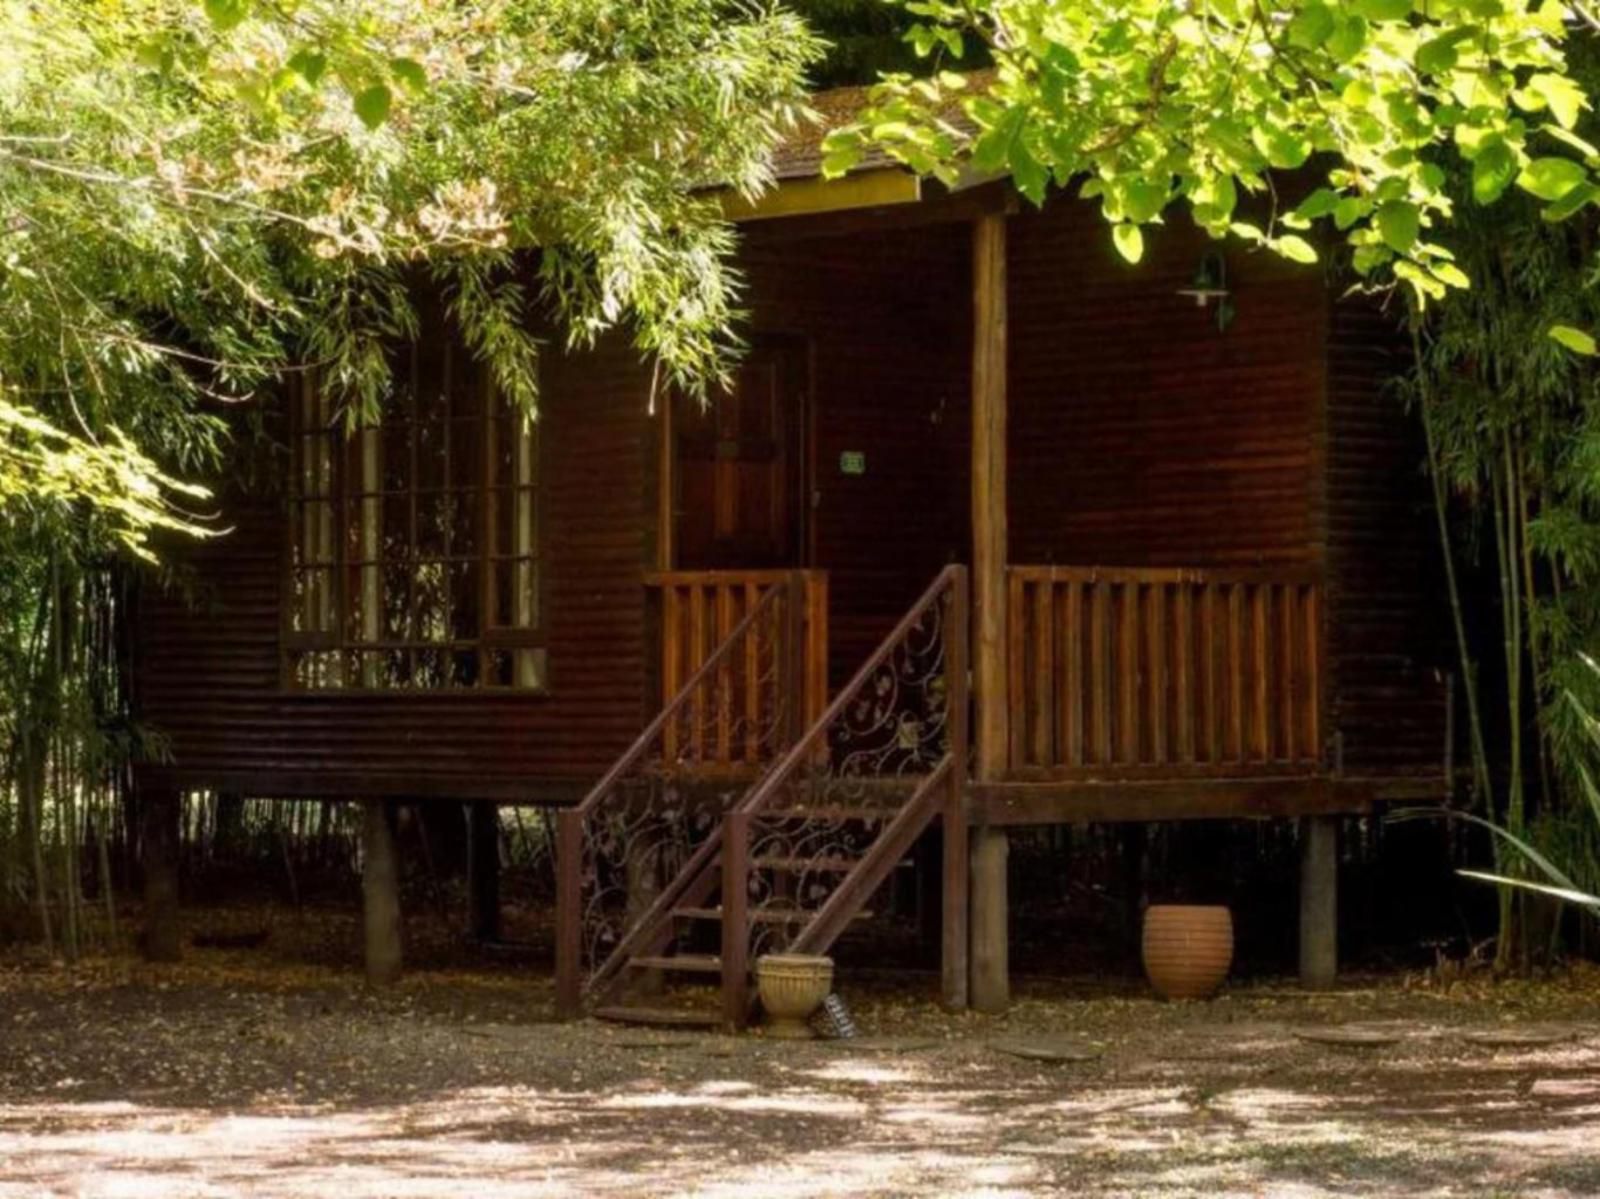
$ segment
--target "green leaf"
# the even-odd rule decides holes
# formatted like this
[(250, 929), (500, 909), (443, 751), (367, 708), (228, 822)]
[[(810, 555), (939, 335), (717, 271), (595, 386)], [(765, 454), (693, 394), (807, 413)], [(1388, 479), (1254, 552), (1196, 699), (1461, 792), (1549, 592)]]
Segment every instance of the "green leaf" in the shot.
[(1333, 212), (1335, 226), (1341, 230), (1347, 230), (1370, 211), (1370, 202), (1363, 197), (1355, 196), (1345, 196), (1338, 199), (1334, 207)]
[(1540, 883), (1487, 872), (1458, 868), (1457, 873), (1463, 877), (1512, 887), (1549, 896), (1600, 911), (1600, 898), (1579, 890)]
[(1406, 19), (1411, 13), (1412, 5), (1411, 0), (1356, 0), (1352, 6), (1354, 10), (1370, 20), (1377, 21), (1397, 21)]
[(1590, 334), (1574, 327), (1563, 325), (1554, 325), (1548, 331), (1548, 336), (1573, 352), (1587, 356), (1594, 356), (1598, 353), (1596, 339)]
[(1588, 179), (1588, 174), (1583, 166), (1567, 158), (1555, 157), (1541, 157), (1531, 161), (1517, 177), (1518, 185), (1540, 199), (1551, 201), (1559, 199), (1572, 189)]
[(309, 48), (301, 48), (288, 61), (287, 66), (305, 80), (308, 85), (316, 87), (326, 71), (327, 59), (325, 55)]
[(1560, 199), (1550, 204), (1540, 213), (1545, 220), (1553, 222), (1565, 220), (1589, 204), (1600, 201), (1600, 187), (1590, 181), (1568, 190)]
[(211, 24), (220, 31), (227, 31), (239, 26), (249, 15), (252, 0), (204, 0), (204, 9)]
[(1009, 150), (1008, 164), (1014, 181), (1019, 191), (1037, 207), (1043, 204), (1049, 179), (1049, 169), (1034, 155), (1023, 137), (1018, 136), (1012, 139)]
[(1546, 124), (1541, 127), (1541, 131), (1575, 150), (1587, 159), (1600, 158), (1600, 150), (1591, 143), (1568, 130), (1564, 129), (1557, 125)]
[(1583, 109), (1588, 106), (1583, 90), (1569, 78), (1557, 74), (1542, 73), (1533, 76), (1529, 81), (1528, 88), (1542, 97), (1562, 128), (1571, 129), (1576, 123)]
[(1308, 138), (1283, 128), (1264, 129), (1258, 125), (1252, 132), (1252, 141), (1271, 166), (1282, 169), (1296, 169), (1303, 165), (1310, 155), (1312, 147)]
[(1285, 235), (1273, 240), (1273, 248), (1284, 257), (1292, 261), (1302, 263), (1313, 263), (1317, 261), (1316, 250), (1306, 241), (1297, 235)]
[(1333, 33), (1327, 38), (1326, 49), (1338, 62), (1347, 63), (1356, 57), (1365, 44), (1368, 32), (1367, 22), (1359, 16), (1339, 18)]
[(1501, 140), (1497, 139), (1482, 146), (1472, 164), (1472, 187), (1474, 198), (1481, 204), (1491, 203), (1498, 199), (1516, 176), (1517, 170), (1516, 158), (1511, 149)]
[(1141, 260), (1144, 250), (1144, 241), (1141, 228), (1134, 224), (1123, 223), (1113, 227), (1113, 237), (1115, 246), (1124, 259), (1131, 263), (1137, 263)]
[(1319, 47), (1334, 29), (1334, 14), (1324, 3), (1306, 3), (1289, 23), (1289, 35), (1291, 44), (1299, 48), (1310, 50)]
[(1306, 197), (1294, 210), (1294, 215), (1303, 220), (1314, 220), (1334, 212), (1339, 201), (1338, 195), (1331, 188), (1319, 188)]
[(1127, 180), (1122, 188), (1122, 204), (1127, 217), (1134, 222), (1143, 222), (1151, 220), (1160, 215), (1168, 200), (1168, 189), (1161, 184), (1142, 177), (1135, 177)]
[(1417, 240), (1420, 230), (1420, 215), (1416, 206), (1408, 201), (1393, 200), (1381, 205), (1376, 215), (1376, 225), (1383, 242), (1398, 254), (1407, 254)]
[(357, 94), (354, 99), (354, 110), (361, 121), (368, 129), (376, 129), (385, 122), (391, 109), (392, 95), (389, 88), (383, 84), (376, 84)]
[(411, 58), (399, 57), (390, 60), (390, 67), (397, 79), (413, 93), (419, 93), (426, 90), (428, 82), (426, 71), (422, 64)]
[(1452, 33), (1431, 39), (1420, 46), (1415, 59), (1417, 70), (1427, 74), (1442, 74), (1454, 68), (1459, 58), (1457, 43), (1461, 39), (1458, 35), (1461, 31), (1453, 31)]

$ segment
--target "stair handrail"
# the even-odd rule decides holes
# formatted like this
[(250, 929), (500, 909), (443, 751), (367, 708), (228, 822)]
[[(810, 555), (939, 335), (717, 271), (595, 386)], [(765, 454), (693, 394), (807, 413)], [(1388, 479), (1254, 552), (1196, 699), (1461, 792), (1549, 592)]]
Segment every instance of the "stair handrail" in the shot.
[[(585, 981), (582, 969), (584, 908), (584, 826), (624, 779), (634, 771), (668, 726), (726, 666), (731, 656), (760, 621), (771, 616), (786, 597), (791, 602), (782, 633), (787, 644), (777, 648), (785, 657), (782, 668), (791, 675), (799, 663), (798, 647), (793, 643), (804, 635), (800, 625), (805, 609), (804, 573), (796, 570), (784, 581), (772, 584), (672, 697), (577, 805), (559, 812), (556, 853), (556, 1008), (563, 1017), (579, 1014), (585, 997), (614, 972), (629, 940), (625, 935)], [(638, 923), (644, 924), (676, 898), (672, 887), (665, 888)], [(685, 870), (715, 851), (709, 842), (720, 839), (720, 824), (694, 852)], [(800, 690), (792, 680), (784, 689), (795, 703), (803, 702)]]
[[(959, 647), (959, 662), (946, 661), (947, 691), (953, 750), (955, 733), (960, 732), (963, 763), (965, 758), (968, 681), (966, 674), (966, 582), (967, 568), (959, 563), (945, 566), (891, 631), (879, 643), (873, 653), (821, 713), (738, 805), (738, 810), (754, 812), (763, 807), (790, 778), (816, 754), (818, 743), (848, 707), (857, 700), (893, 653), (948, 588), (956, 603), (949, 623), (957, 628), (950, 644)], [(929, 771), (939, 768), (936, 761)]]
[[(824, 739), (848, 709), (862, 697), (936, 604), (949, 602), (940, 631), (945, 704), (944, 751), (914, 778), (915, 784), (863, 856), (793, 938), (792, 949), (811, 954), (826, 952), (852, 915), (866, 901), (932, 817), (942, 812), (945, 824), (942, 959), (942, 987), (947, 1005), (964, 1008), (967, 994), (967, 828), (966, 791), (969, 739), (969, 639), (967, 570), (954, 563), (944, 568), (823, 712), (731, 812), (718, 839), (722, 863), (722, 985), (724, 1021), (731, 1027), (741, 1027), (749, 1011), (750, 924), (748, 891), (752, 822), (795, 777), (830, 751)], [(934, 809), (938, 791), (943, 791), (943, 808)]]

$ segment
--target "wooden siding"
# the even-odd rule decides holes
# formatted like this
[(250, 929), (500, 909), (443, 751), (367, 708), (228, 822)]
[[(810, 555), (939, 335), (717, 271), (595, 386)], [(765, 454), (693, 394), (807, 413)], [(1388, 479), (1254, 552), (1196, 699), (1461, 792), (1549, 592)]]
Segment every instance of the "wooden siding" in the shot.
[(1422, 776), (1442, 780), (1445, 768), (1446, 708), (1444, 673), (1450, 658), (1438, 549), (1423, 463), (1425, 455), (1415, 418), (1385, 386), (1386, 379), (1405, 368), (1409, 353), (1393, 318), (1382, 315), (1374, 305), (1353, 297), (1331, 302), (1327, 395), (1327, 558), (1332, 727), (1340, 737), (1344, 770), (1353, 776)]
[(1089, 204), (1061, 204), (1013, 218), (1010, 243), (1011, 562), (1034, 564), (1213, 567), (1314, 563), (1317, 494), (1314, 431), (1320, 398), (1325, 305), (1321, 272), (1226, 244), (1228, 278), (1238, 315), (1224, 333), (1216, 326), (1216, 306), (1201, 309), (1176, 291), (1189, 285), (1203, 255), (1222, 247), (1178, 223), (1148, 235), (1146, 259), (1135, 268), (1116, 257), (1106, 223)]
[[(946, 563), (967, 560), (967, 397), (970, 351), (969, 226), (958, 223), (853, 236), (795, 238), (750, 236), (745, 257), (753, 328), (763, 332), (800, 334), (811, 346), (812, 454), (816, 503), (811, 513), (809, 565), (829, 571), (831, 603), (831, 676), (836, 686), (848, 678)], [(865, 473), (851, 476), (841, 470), (840, 455), (848, 450), (865, 454)]]
[(270, 497), (231, 503), (224, 515), (235, 531), (185, 556), (197, 581), (201, 605), (192, 613), (178, 598), (147, 587), (142, 597), (135, 669), (141, 716), (170, 738), (172, 764), (145, 773), (185, 783), (231, 786), (257, 794), (519, 796), (580, 791), (637, 735), (643, 717), (647, 674), (644, 668), (645, 463), (650, 432), (645, 403), (649, 381), (630, 350), (616, 346), (604, 352), (546, 362), (543, 424), (550, 651), (549, 692), (537, 695), (423, 693), (372, 696), (290, 693), (280, 687), (278, 660), (281, 509)]

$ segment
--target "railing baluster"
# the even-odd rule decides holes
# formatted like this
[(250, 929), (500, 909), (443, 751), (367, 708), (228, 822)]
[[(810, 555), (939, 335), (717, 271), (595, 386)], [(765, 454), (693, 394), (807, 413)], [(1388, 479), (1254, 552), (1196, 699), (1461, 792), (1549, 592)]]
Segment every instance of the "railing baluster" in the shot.
[(1173, 668), (1173, 700), (1177, 760), (1190, 765), (1195, 759), (1195, 742), (1193, 693), (1194, 663), (1192, 659), (1194, 643), (1193, 586), (1185, 581), (1174, 585)]
[(1014, 574), (1008, 579), (1007, 602), (1007, 700), (1010, 713), (1008, 740), (1008, 758), (1014, 769), (1028, 764), (1030, 706), (1027, 702), (1028, 691), (1027, 680), (1030, 664), (1026, 658), (1025, 647), (1030, 644), (1025, 625), (1028, 613), (1027, 595), (1037, 586)]
[(1119, 633), (1116, 653), (1118, 686), (1117, 699), (1117, 756), (1120, 764), (1135, 765), (1139, 758), (1138, 719), (1139, 703), (1138, 653), (1139, 635), (1140, 583), (1125, 580), (1119, 585), (1120, 601), (1117, 607), (1119, 618)]
[(1303, 590), (1304, 600), (1305, 672), (1304, 729), (1304, 758), (1310, 761), (1320, 762), (1324, 756), (1321, 742), (1321, 682), (1320, 677), (1321, 617), (1319, 594), (1316, 588), (1308, 585)]
[(1061, 727), (1059, 738), (1061, 764), (1075, 766), (1083, 764), (1084, 705), (1082, 692), (1083, 614), (1083, 588), (1077, 581), (1068, 580), (1061, 584), (1063, 596), (1058, 598), (1058, 606), (1063, 613), (1058, 642), (1058, 659), (1061, 665), (1059, 712)]
[(1112, 695), (1112, 678), (1110, 664), (1110, 632), (1111, 585), (1104, 580), (1094, 583), (1090, 633), (1090, 661), (1093, 751), (1095, 764), (1108, 764), (1111, 759), (1111, 730), (1110, 707)]
[(1146, 703), (1149, 722), (1149, 760), (1154, 764), (1165, 764), (1168, 759), (1167, 707), (1169, 702), (1166, 629), (1167, 596), (1168, 588), (1166, 583), (1153, 583), (1147, 588), (1146, 605), (1146, 638), (1147, 668), (1145, 677)]
[[(696, 668), (705, 664), (707, 651), (706, 636), (707, 610), (705, 584), (700, 582), (692, 586), (690, 594), (690, 659)], [(701, 764), (705, 761), (706, 703), (706, 689), (710, 682), (709, 678), (697, 689), (690, 706), (690, 743), (694, 761)]]
[(1046, 581), (1032, 587), (1034, 598), (1033, 625), (1033, 654), (1034, 710), (1031, 714), (1032, 748), (1033, 761), (1040, 766), (1054, 766), (1056, 758), (1053, 741), (1055, 726), (1056, 675), (1054, 641), (1055, 624), (1054, 607), (1054, 583)]
[(1217, 610), (1219, 589), (1216, 584), (1207, 582), (1201, 585), (1200, 639), (1202, 654), (1202, 690), (1204, 713), (1203, 736), (1203, 759), (1212, 764), (1220, 762), (1223, 756), (1223, 718), (1219, 703), (1219, 652), (1218, 647), (1221, 631), (1217, 617)]
[(1244, 601), (1244, 584), (1234, 583), (1228, 586), (1227, 604), (1228, 666), (1227, 688), (1228, 696), (1228, 725), (1227, 758), (1232, 761), (1243, 761), (1247, 755), (1245, 734)]
[(1297, 758), (1296, 732), (1297, 690), (1296, 681), (1299, 669), (1299, 648), (1295, 635), (1297, 605), (1294, 587), (1284, 584), (1274, 584), (1274, 603), (1280, 626), (1275, 638), (1278, 648), (1276, 659), (1278, 663), (1278, 739), (1281, 759), (1292, 764)]
[(1251, 609), (1252, 627), (1252, 681), (1253, 685), (1252, 744), (1256, 762), (1266, 762), (1272, 759), (1271, 728), (1269, 705), (1269, 686), (1272, 675), (1272, 656), (1269, 638), (1271, 593), (1269, 584), (1261, 582), (1254, 584)]
[[(733, 736), (733, 663), (724, 657), (719, 667), (716, 678), (716, 749), (711, 761), (718, 765), (731, 765), (736, 757)], [(733, 595), (729, 586), (719, 581), (714, 584), (715, 616), (715, 635), (713, 644), (720, 644), (728, 636), (734, 624), (732, 607)]]

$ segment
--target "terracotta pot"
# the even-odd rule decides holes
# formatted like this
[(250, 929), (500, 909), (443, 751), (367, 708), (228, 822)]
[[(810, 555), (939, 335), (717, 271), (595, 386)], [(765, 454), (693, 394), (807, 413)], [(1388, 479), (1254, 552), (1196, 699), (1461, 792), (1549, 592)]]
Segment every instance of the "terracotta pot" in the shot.
[(1229, 971), (1233, 950), (1233, 930), (1230, 910), (1224, 906), (1190, 905), (1153, 905), (1145, 912), (1142, 944), (1145, 972), (1155, 990), (1167, 999), (1196, 999), (1209, 997), (1218, 989)]
[(760, 956), (754, 965), (759, 997), (768, 1018), (767, 1034), (774, 1037), (799, 1039), (813, 1036), (807, 1022), (831, 990), (834, 964), (829, 957), (795, 954), (774, 954)]

